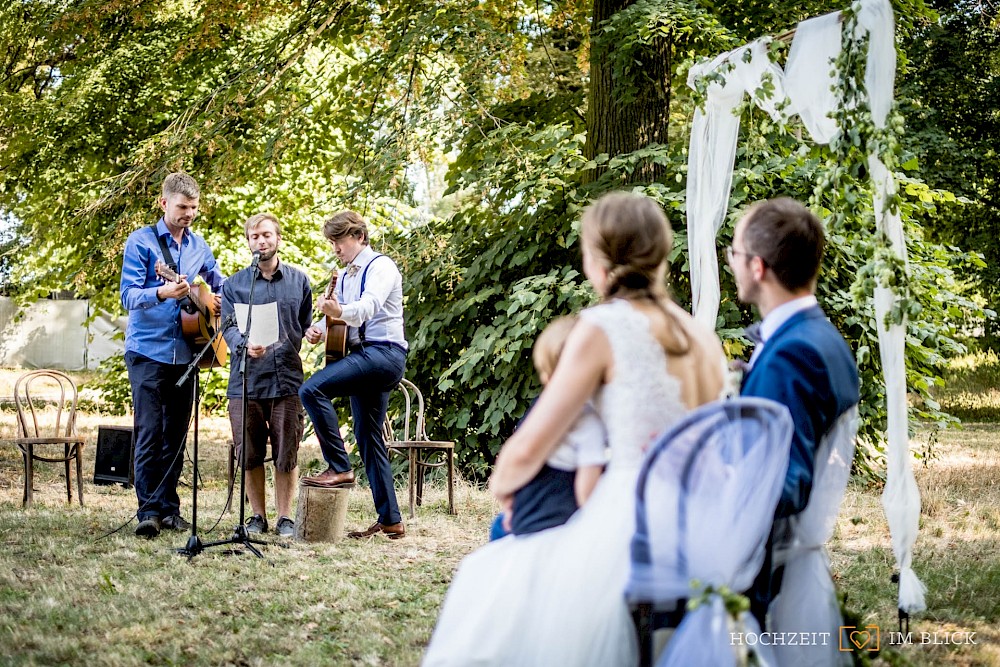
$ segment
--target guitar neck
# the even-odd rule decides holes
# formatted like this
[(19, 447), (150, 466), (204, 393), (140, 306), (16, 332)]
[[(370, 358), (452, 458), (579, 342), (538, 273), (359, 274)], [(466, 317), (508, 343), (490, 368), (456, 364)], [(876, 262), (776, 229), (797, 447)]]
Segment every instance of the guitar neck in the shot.
[[(202, 299), (201, 290), (197, 289), (192, 285), (187, 297), (194, 306), (204, 315), (209, 316), (211, 310), (208, 305)], [(172, 282), (178, 283), (182, 282), (180, 276), (167, 265), (158, 259), (155, 268), (155, 272), (163, 279)]]
[(338, 271), (336, 266), (332, 271), (330, 280), (327, 289), (325, 293), (325, 298), (329, 300), (334, 298), (337, 284), (338, 280)]

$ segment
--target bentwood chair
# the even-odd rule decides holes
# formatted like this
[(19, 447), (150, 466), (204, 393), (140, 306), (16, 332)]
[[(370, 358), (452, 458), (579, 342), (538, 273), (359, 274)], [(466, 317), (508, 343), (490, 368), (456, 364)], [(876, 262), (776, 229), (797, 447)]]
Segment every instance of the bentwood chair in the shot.
[(383, 424), (383, 436), (388, 450), (406, 457), (409, 465), (408, 487), (409, 493), (409, 517), (414, 518), (416, 506), (422, 502), (425, 473), (427, 469), (446, 466), (447, 472), (449, 514), (456, 514), (454, 503), (454, 443), (449, 441), (431, 441), (426, 433), (424, 398), (415, 385), (403, 378), (398, 385), (401, 402), (395, 410), (392, 402)]
[[(662, 628), (677, 628), (657, 666), (746, 664), (736, 654), (742, 649), (731, 641), (722, 588), (740, 592), (749, 589), (764, 559), (764, 550), (788, 464), (792, 422), (787, 407), (763, 398), (741, 397), (700, 406), (670, 428), (649, 449), (637, 482), (636, 529), (631, 545), (631, 566), (625, 593), (626, 602), (631, 606), (640, 642), (640, 666), (655, 664), (655, 630)], [(738, 620), (750, 631), (759, 632), (754, 619), (745, 613)], [(761, 663), (769, 664), (760, 645)], [(689, 609), (688, 600), (700, 602)]]
[[(15, 442), (22, 454), (25, 469), (23, 505), (29, 508), (33, 499), (33, 477), (35, 461), (63, 463), (65, 467), (67, 502), (72, 502), (70, 462), (75, 461), (79, 502), (83, 506), (82, 473), (82, 459), (84, 439), (76, 434), (77, 387), (69, 376), (57, 370), (34, 370), (21, 375), (15, 383), (15, 403), (18, 420), (18, 431)], [(61, 444), (62, 454), (58, 453)]]

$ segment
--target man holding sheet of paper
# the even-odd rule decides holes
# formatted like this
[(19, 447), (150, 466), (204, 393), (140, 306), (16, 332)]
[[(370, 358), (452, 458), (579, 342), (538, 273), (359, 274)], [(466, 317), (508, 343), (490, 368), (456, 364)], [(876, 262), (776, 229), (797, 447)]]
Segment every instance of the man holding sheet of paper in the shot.
[[(294, 534), (291, 506), (298, 478), (298, 449), (304, 426), (304, 413), (298, 394), (304, 378), (299, 351), (305, 330), (312, 324), (313, 299), (309, 280), (304, 272), (279, 260), (278, 251), (281, 241), (280, 223), (276, 217), (265, 212), (250, 217), (244, 226), (250, 252), (260, 255), (258, 264), (237, 272), (225, 282), (222, 292), (223, 335), (230, 349), (237, 350), (243, 341), (249, 311), (250, 323), (246, 369), (246, 491), (253, 514), (247, 521), (248, 533), (265, 533), (268, 529), (265, 495), (264, 463), (270, 438), (273, 457), (277, 519), (275, 533), (288, 537)], [(230, 354), (231, 370), (228, 391), (230, 419), (238, 460), (243, 461), (242, 451), (244, 430), (242, 401), (243, 379), (239, 371), (242, 354)], [(251, 286), (253, 290), (252, 311), (250, 303)]]

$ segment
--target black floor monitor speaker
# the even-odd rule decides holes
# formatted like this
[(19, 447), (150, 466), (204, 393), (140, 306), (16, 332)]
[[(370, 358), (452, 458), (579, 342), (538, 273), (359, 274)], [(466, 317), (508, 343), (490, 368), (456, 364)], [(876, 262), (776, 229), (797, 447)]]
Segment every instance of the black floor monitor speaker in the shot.
[(101, 484), (121, 483), (126, 486), (130, 486), (134, 483), (133, 464), (133, 428), (124, 426), (99, 426), (95, 461), (94, 484)]

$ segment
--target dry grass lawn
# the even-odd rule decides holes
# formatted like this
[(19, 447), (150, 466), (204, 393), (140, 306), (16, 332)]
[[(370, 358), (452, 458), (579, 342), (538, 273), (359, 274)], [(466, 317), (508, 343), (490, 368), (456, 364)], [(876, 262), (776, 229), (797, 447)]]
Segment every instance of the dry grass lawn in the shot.
[[(322, 545), (293, 543), (264, 547), (265, 560), (211, 549), (188, 561), (174, 552), (187, 542), (187, 534), (167, 533), (152, 542), (133, 537), (134, 491), (92, 484), (97, 426), (130, 423), (130, 418), (85, 414), (78, 424), (88, 443), (85, 459), (85, 507), (66, 503), (60, 465), (40, 464), (35, 481), (35, 507), (21, 509), (22, 463), (12, 443), (15, 416), (9, 407), (0, 412), (0, 664), (184, 665), (413, 665), (418, 663), (451, 576), (461, 557), (483, 543), (495, 506), (487, 493), (461, 482), (457, 495), (458, 517), (447, 515), (444, 485), (435, 483), (415, 519), (407, 520), (407, 539), (395, 542), (382, 539)], [(912, 644), (887, 648), (887, 632), (896, 630), (895, 585), (890, 582), (894, 561), (877, 489), (851, 485), (830, 551), (838, 587), (848, 595), (848, 606), (881, 630), (883, 651), (876, 664), (949, 665), (1000, 665), (1000, 478), (1000, 452), (995, 425), (985, 423), (942, 434), (937, 459), (915, 471), (923, 499), (920, 537), (915, 547), (915, 570), (928, 587), (928, 610), (912, 619)], [(204, 540), (228, 538), (239, 517), (234, 510), (224, 514), (229, 423), (220, 418), (201, 418), (198, 531)], [(365, 526), (374, 519), (367, 487), (352, 492), (349, 526)], [(975, 645), (921, 644), (922, 633), (975, 632)], [(319, 467), (319, 451), (314, 439), (302, 447), (300, 464)], [(187, 462), (181, 488), (183, 512), (190, 517), (191, 463)], [(0, 397), (11, 395), (10, 372), (0, 374)]]

